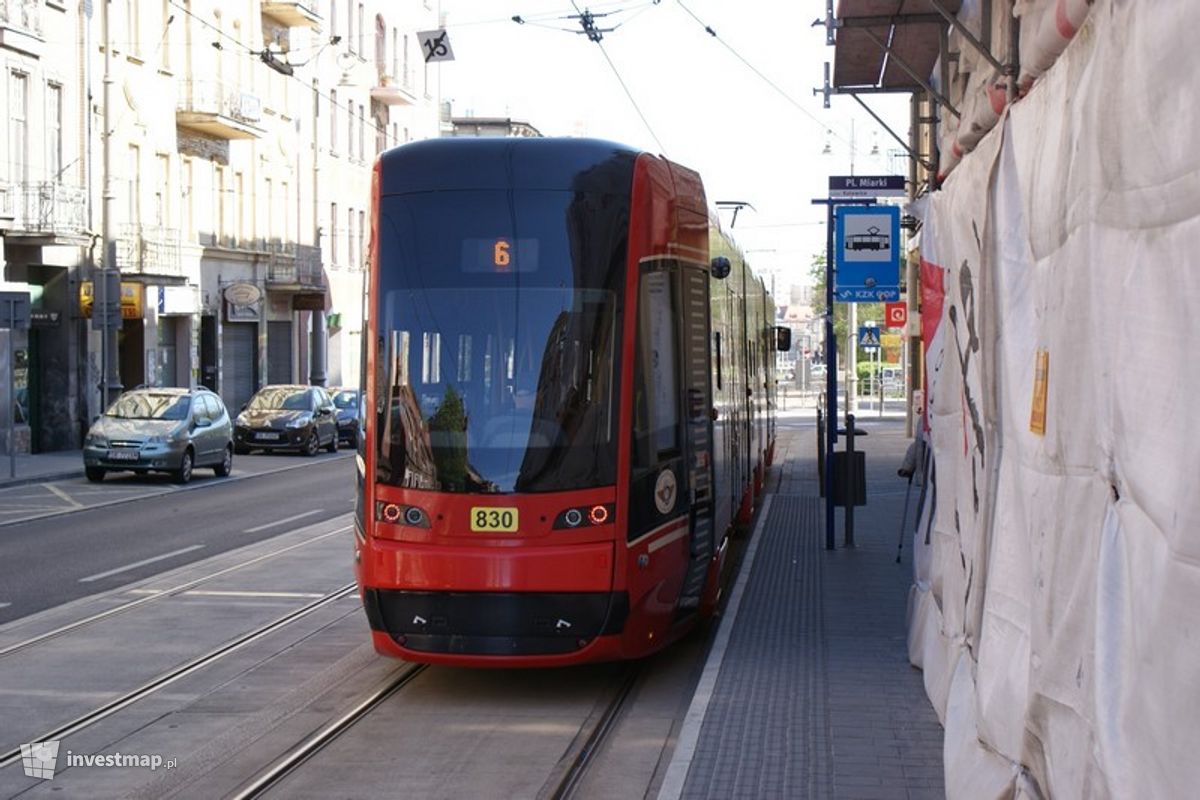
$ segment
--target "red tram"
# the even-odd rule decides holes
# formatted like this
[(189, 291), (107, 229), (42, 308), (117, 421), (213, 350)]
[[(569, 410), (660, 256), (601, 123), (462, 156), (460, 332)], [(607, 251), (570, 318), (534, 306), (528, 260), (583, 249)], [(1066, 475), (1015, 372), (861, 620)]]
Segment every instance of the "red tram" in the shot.
[(384, 153), (374, 167), (371, 264), (364, 329), (364, 431), (360, 445), (355, 551), (356, 574), (377, 651), (415, 661), (482, 666), (548, 666), (645, 656), (678, 638), (715, 607), (729, 530), (738, 519), (748, 520), (774, 448), (773, 302), (709, 210), (698, 174), (658, 157), (608, 142), (576, 139), (443, 139), (413, 143)]

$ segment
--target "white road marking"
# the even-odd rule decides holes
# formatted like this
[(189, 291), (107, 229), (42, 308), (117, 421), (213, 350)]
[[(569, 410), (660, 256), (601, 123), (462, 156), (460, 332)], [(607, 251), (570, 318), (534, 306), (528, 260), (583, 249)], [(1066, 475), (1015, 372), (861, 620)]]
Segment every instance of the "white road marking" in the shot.
[[(326, 596), (319, 593), (289, 592), (238, 591), (204, 590), (189, 590), (180, 594), (188, 596), (226, 597), (249, 598), (283, 598), (314, 599)], [(164, 590), (144, 589), (130, 590), (130, 594), (161, 594)]]
[(41, 485), (50, 492), (74, 507), (82, 509), (83, 505), (59, 488), (49, 482)]
[(13, 604), (6, 602), (0, 602), (0, 608), (5, 608), (10, 606)]
[(199, 549), (203, 548), (204, 544), (197, 544), (161, 555), (130, 564), (117, 568), (80, 579), (80, 582), (91, 582), (152, 563), (156, 562)]
[(320, 513), (324, 509), (317, 509), (306, 512), (278, 520), (269, 523), (244, 530), (243, 533), (254, 533), (301, 519)]

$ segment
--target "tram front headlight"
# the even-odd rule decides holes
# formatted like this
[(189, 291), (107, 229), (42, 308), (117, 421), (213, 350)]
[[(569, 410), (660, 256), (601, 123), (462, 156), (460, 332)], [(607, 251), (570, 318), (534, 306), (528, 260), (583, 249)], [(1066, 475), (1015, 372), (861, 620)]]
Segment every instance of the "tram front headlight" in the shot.
[(615, 512), (615, 503), (604, 503), (566, 509), (557, 515), (552, 526), (556, 530), (568, 530), (598, 526), (612, 523)]
[(418, 507), (384, 501), (375, 501), (375, 520), (391, 524), (429, 529), (431, 526), (429, 516), (424, 510)]

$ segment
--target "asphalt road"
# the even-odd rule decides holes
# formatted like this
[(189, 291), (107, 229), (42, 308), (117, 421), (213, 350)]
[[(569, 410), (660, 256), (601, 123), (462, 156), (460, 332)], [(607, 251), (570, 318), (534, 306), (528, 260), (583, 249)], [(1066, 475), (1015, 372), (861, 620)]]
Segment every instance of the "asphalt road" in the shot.
[[(110, 499), (124, 501), (103, 506), (108, 481), (95, 487), (84, 508), (0, 527), (0, 624), (88, 595), (118, 587), (235, 548), (343, 514), (352, 509), (354, 493), (354, 458), (343, 455), (293, 461), (282, 471), (261, 473), (239, 480), (199, 480), (183, 491), (156, 486), (151, 479), (145, 479), (147, 492), (130, 500), (127, 483), (112, 482)], [(78, 480), (51, 485), (65, 496), (81, 490)]]

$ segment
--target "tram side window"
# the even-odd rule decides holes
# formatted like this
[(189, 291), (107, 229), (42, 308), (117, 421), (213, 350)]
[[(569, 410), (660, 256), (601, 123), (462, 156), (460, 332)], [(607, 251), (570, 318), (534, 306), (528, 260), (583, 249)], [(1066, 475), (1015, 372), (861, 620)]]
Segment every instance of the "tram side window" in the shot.
[(722, 376), (722, 337), (720, 331), (714, 331), (715, 349), (716, 377), (716, 389), (723, 389)]
[(640, 287), (637, 355), (635, 367), (635, 393), (633, 467), (643, 469), (650, 468), (680, 454), (679, 367), (676, 330), (677, 315), (673, 280), (669, 272), (644, 273)]

